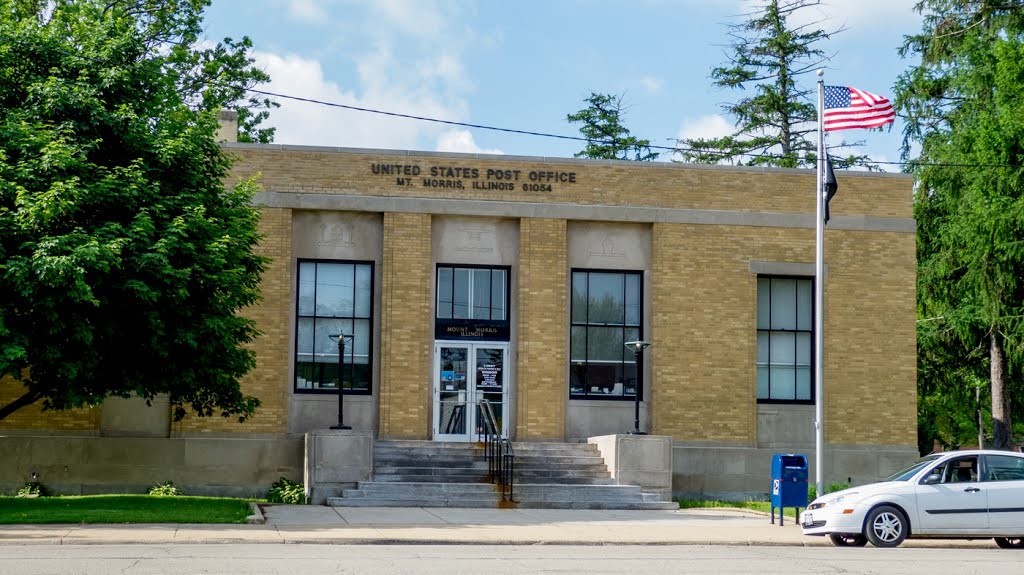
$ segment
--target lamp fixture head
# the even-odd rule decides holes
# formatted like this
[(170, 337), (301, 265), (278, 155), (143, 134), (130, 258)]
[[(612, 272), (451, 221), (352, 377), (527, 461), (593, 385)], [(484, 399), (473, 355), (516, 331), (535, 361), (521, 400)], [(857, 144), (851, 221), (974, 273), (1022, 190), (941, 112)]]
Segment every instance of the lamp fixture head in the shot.
[(638, 352), (642, 351), (651, 345), (651, 342), (647, 341), (639, 340), (626, 342), (624, 345), (633, 351)]

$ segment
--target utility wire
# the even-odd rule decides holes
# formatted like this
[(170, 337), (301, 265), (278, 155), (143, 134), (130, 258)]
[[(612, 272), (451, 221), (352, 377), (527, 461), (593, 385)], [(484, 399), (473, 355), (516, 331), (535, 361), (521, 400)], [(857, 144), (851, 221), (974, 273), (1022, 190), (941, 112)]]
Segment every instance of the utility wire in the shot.
[[(333, 102), (254, 89), (246, 89), (251, 93), (326, 106), (376, 114), (392, 117), (396, 117), (463, 127), (566, 140), (607, 144), (616, 144), (615, 140), (599, 140), (578, 136), (572, 136), (470, 123), (400, 113)], [(782, 156), (768, 154), (744, 153), (731, 154), (724, 152), (718, 152), (675, 146), (662, 146), (650, 144), (642, 147), (673, 152), (695, 152), (711, 155), (718, 155), (723, 157), (740, 156), (759, 158), (782, 158)], [(901, 164), (898, 162), (867, 162), (874, 164), (888, 163)]]
[[(595, 141), (590, 139), (578, 136), (570, 136), (524, 130), (483, 125), (441, 119), (380, 110), (325, 101), (253, 89), (248, 89), (247, 91), (258, 94), (327, 106), (382, 115), (451, 125), (526, 135), (578, 141)], [(668, 150), (675, 150), (676, 148), (652, 145), (647, 147)]]
[[(579, 136), (572, 136), (478, 124), (469, 123), (388, 111), (272, 92), (249, 88), (247, 92), (273, 97), (362, 112), (470, 128), (574, 141), (616, 144), (614, 140), (596, 140)], [(904, 162), (894, 161), (878, 161), (867, 160), (855, 162), (851, 165), (895, 165), (985, 168), (1020, 168), (1018, 164), (958, 164), (935, 162), (909, 161)], [(731, 154), (724, 152), (717, 152), (677, 146), (662, 146), (650, 144), (643, 147), (673, 152), (692, 152), (725, 157), (741, 156), (755, 158), (784, 158), (785, 156), (771, 154), (743, 153)], [(795, 158), (807, 161), (807, 156)]]
[[(617, 142), (613, 140), (598, 140), (577, 136), (572, 136), (454, 121), (349, 105), (249, 88), (243, 88), (248, 92), (273, 97), (331, 107), (401, 118), (479, 129), (573, 141), (590, 142), (613, 145)], [(908, 161), (904, 162), (890, 161), (872, 161), (866, 160), (852, 162), (851, 165), (858, 165), (867, 167), (880, 165), (957, 167), (972, 168), (1021, 168), (1021, 164), (955, 164), (935, 162)], [(775, 154), (743, 152), (737, 153), (718, 152), (677, 146), (662, 146), (650, 144), (642, 147), (676, 153), (692, 152), (724, 158), (738, 157), (781, 159), (786, 157)], [(51, 46), (50, 48), (79, 59), (109, 65), (108, 63), (96, 58), (92, 58)], [(211, 78), (205, 84), (231, 88), (235, 87)], [(19, 39), (6, 37), (1, 39), (23, 46), (28, 45)], [(797, 156), (796, 160), (809, 161), (807, 156)], [(169, 43), (182, 44), (164, 40)]]

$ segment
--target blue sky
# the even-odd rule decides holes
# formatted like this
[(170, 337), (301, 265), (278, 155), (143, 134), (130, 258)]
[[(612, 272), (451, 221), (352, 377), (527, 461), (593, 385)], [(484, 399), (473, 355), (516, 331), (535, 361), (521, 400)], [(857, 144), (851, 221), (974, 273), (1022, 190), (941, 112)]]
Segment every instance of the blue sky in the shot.
[[(743, 97), (741, 92), (715, 89), (709, 77), (712, 68), (726, 63), (727, 24), (742, 22), (742, 15), (761, 2), (751, 0), (214, 0), (204, 24), (209, 40), (246, 35), (252, 39), (257, 63), (273, 77), (267, 91), (393, 112), (523, 130), (577, 136), (578, 128), (567, 123), (565, 116), (582, 108), (590, 92), (625, 94), (627, 109), (624, 124), (634, 135), (660, 145), (672, 145), (677, 137), (714, 136), (730, 133), (733, 120), (721, 115), (721, 104)], [(278, 128), (276, 143), (290, 144), (570, 157), (584, 146), (578, 142), (463, 128), (282, 100), (282, 107), (272, 112), (270, 123)], [(826, 66), (825, 83), (854, 86), (890, 98), (896, 77), (913, 62), (901, 60), (896, 52), (905, 35), (919, 31), (921, 19), (912, 9), (915, 0), (828, 0), (801, 12), (800, 24), (820, 20), (824, 29), (847, 28), (819, 46), (833, 57)], [(855, 130), (830, 134), (829, 142), (865, 140), (860, 150), (878, 161), (898, 161), (901, 130), (899, 119), (891, 132)], [(812, 87), (816, 78), (810, 73), (803, 81)]]

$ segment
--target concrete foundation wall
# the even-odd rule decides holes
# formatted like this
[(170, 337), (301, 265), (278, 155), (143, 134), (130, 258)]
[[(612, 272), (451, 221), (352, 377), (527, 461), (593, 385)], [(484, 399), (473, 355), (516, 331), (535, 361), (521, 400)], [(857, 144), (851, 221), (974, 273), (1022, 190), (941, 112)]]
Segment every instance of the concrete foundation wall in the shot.
[[(672, 492), (675, 498), (734, 500), (767, 500), (770, 488), (771, 460), (775, 453), (802, 453), (808, 458), (810, 485), (814, 484), (815, 470), (815, 453), (813, 449), (801, 450), (790, 450), (721, 445), (696, 446), (675, 443), (672, 456), (673, 472)], [(835, 483), (865, 484), (885, 477), (919, 458), (916, 446), (884, 446), (860, 445), (856, 446), (828, 446), (825, 456), (824, 482), (826, 486)]]
[(757, 411), (757, 447), (769, 449), (777, 448), (790, 450), (797, 449), (804, 450), (813, 448), (815, 444), (814, 411), (814, 405), (788, 404), (758, 404)]
[(304, 482), (308, 503), (316, 505), (324, 505), (327, 498), (341, 496), (342, 489), (355, 487), (358, 482), (371, 480), (373, 476), (373, 448), (374, 440), (372, 434), (360, 431), (321, 429), (305, 434), (305, 459)]
[(129, 398), (109, 397), (102, 404), (100, 423), (100, 435), (107, 436), (154, 437), (170, 437), (171, 422), (171, 408), (168, 395), (160, 395), (152, 400), (148, 406), (145, 399), (135, 396)]
[[(264, 496), (272, 483), (282, 476), (297, 482), (315, 469), (305, 467), (321, 459), (351, 462), (342, 475), (321, 476), (323, 483), (355, 483), (372, 469), (372, 437), (367, 433), (347, 432), (342, 445), (325, 445), (307, 461), (307, 446), (302, 438), (141, 438), (53, 435), (0, 435), (0, 493), (10, 493), (24, 485), (35, 471), (43, 484), (59, 494), (144, 493), (150, 486), (170, 480), (188, 495)], [(668, 461), (672, 469), (671, 490), (673, 497), (744, 500), (768, 498), (771, 458), (777, 452), (798, 452), (808, 456), (810, 477), (815, 477), (813, 450), (776, 449), (723, 445), (692, 445), (673, 443), (670, 457), (658, 451), (654, 457), (640, 449), (630, 461), (618, 461), (616, 456), (609, 464), (610, 468), (626, 467), (647, 473)], [(915, 446), (884, 447), (867, 445), (830, 446), (826, 455), (825, 484), (850, 482), (855, 485), (876, 481), (918, 458)], [(635, 478), (624, 482), (638, 483)]]
[(282, 477), (299, 482), (303, 477), (303, 440), (271, 438), (160, 438), (69, 436), (0, 436), (0, 492), (9, 493), (23, 486), (36, 472), (39, 481), (57, 494), (145, 493), (150, 486), (170, 480), (187, 495), (218, 495), (243, 497), (264, 496), (272, 483)]
[(671, 501), (673, 472), (672, 457), (673, 453), (671, 436), (633, 435), (617, 434), (589, 438), (587, 442), (597, 445), (603, 457), (611, 475), (618, 485), (639, 485), (644, 493), (657, 496), (662, 501)]

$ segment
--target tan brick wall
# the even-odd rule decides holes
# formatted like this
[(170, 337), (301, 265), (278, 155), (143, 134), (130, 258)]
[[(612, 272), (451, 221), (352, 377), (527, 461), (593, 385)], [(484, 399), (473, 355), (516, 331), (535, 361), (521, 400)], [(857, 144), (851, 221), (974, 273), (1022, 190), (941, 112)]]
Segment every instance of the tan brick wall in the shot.
[[(16, 429), (27, 430), (91, 431), (95, 431), (99, 429), (100, 413), (99, 408), (85, 408), (62, 411), (42, 411), (42, 400), (22, 408), (0, 421), (0, 430)], [(26, 388), (18, 381), (11, 377), (1, 377), (0, 382), (0, 406), (6, 405), (25, 394)]]
[(430, 434), (429, 418), (431, 403), (430, 385), (432, 360), (431, 270), (431, 216), (423, 214), (384, 213), (384, 240), (382, 270), (381, 373), (379, 419), (379, 436), (394, 438), (428, 438)]
[(826, 234), (826, 262), (837, 262), (829, 270), (825, 296), (825, 386), (826, 442), (837, 444), (916, 444), (916, 320), (915, 283), (915, 245), (910, 234), (841, 231)]
[[(678, 440), (752, 442), (756, 435), (755, 370), (756, 333), (755, 329), (756, 279), (747, 269), (751, 242), (760, 239), (780, 241), (787, 231), (655, 223), (652, 232), (651, 310), (652, 433), (670, 435)], [(807, 261), (802, 256), (788, 261)]]
[[(262, 182), (267, 192), (285, 192), (402, 197), (572, 203), (584, 205), (611, 205), (798, 213), (807, 213), (813, 209), (814, 172), (810, 170), (743, 169), (654, 162), (607, 162), (554, 159), (530, 160), (419, 155), (413, 152), (373, 151), (369, 153), (303, 150), (239, 145), (228, 149), (237, 159), (232, 175), (245, 178), (262, 171)], [(911, 189), (909, 179), (880, 174), (840, 173), (842, 191), (831, 201), (832, 214), (912, 218)], [(430, 169), (435, 167), (478, 169), (479, 177), (461, 178), (462, 188), (422, 187), (423, 178), (456, 181), (459, 177), (430, 177)], [(472, 189), (472, 181), (487, 183), (486, 169), (521, 171), (512, 191)], [(523, 191), (531, 172), (574, 172), (575, 183), (553, 182), (551, 191)], [(411, 185), (397, 186), (397, 176), (374, 174), (370, 166), (383, 163), (415, 166), (420, 175), (408, 177)]]
[[(752, 443), (756, 442), (756, 275), (749, 271), (749, 261), (809, 263), (814, 261), (814, 230), (655, 224), (653, 230), (652, 297), (653, 433), (672, 435), (677, 440)], [(916, 443), (915, 311), (913, 286), (915, 269), (913, 236), (909, 234), (830, 231), (826, 233), (825, 336), (825, 414), (827, 443), (850, 444), (904, 445)]]
[(567, 228), (565, 220), (523, 218), (520, 222), (519, 317), (517, 394), (517, 440), (562, 439), (565, 433), (565, 404), (568, 393), (566, 378), (567, 368), (567, 274), (566, 270)]
[(292, 213), (291, 209), (263, 208), (259, 231), (265, 236), (255, 251), (272, 259), (261, 280), (262, 300), (242, 311), (244, 315), (254, 320), (262, 335), (250, 345), (256, 352), (256, 367), (242, 379), (242, 392), (259, 398), (262, 404), (254, 416), (241, 424), (234, 418), (189, 416), (180, 422), (172, 423), (172, 431), (177, 434), (218, 433), (241, 433), (280, 434), (286, 431), (288, 393), (292, 386), (287, 376), (292, 360), (290, 334), (294, 320), (291, 315), (293, 265), (291, 251), (291, 229)]
[[(246, 177), (260, 171), (267, 192), (479, 200), (809, 214), (813, 171), (734, 169), (671, 164), (454, 156), (382, 151), (342, 151), (227, 145), (237, 160), (232, 174)], [(756, 443), (756, 276), (748, 270), (750, 260), (813, 263), (814, 229), (750, 227), (652, 223), (651, 287), (652, 430), (684, 441)], [(914, 238), (908, 233), (828, 231), (826, 253), (830, 274), (826, 289), (826, 439), (830, 444), (915, 444)], [(432, 346), (431, 281), (431, 215), (385, 213), (380, 293), (381, 299), (379, 433), (386, 437), (426, 438), (430, 436)], [(520, 220), (519, 301), (516, 428), (519, 439), (556, 439), (564, 436), (567, 393), (567, 332), (566, 221), (550, 219)], [(244, 389), (265, 402), (253, 419), (241, 425), (217, 418), (191, 418), (173, 427), (177, 433), (283, 433), (290, 389), (293, 271), (291, 211), (265, 208), (261, 252), (275, 259), (263, 280), (264, 300), (246, 312), (265, 334), (255, 344), (258, 368), (243, 381)], [(911, 180), (871, 174), (840, 174), (842, 190), (831, 206), (834, 215), (911, 218)], [(462, 188), (423, 187), (432, 167), (520, 170), (520, 179), (510, 191), (476, 189), (469, 184), (486, 177), (439, 177), (464, 183)], [(40, 415), (35, 407), (0, 422), (0, 428), (57, 429), (97, 429), (99, 410)], [(573, 173), (575, 182), (555, 182), (549, 191), (522, 190), (530, 171)], [(373, 174), (373, 164), (413, 165), (420, 172), (408, 187), (397, 185), (395, 175)], [(13, 384), (0, 382), (0, 400), (18, 394)]]

